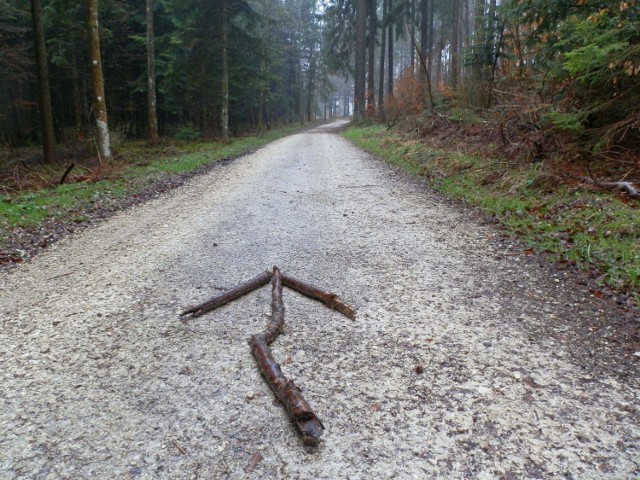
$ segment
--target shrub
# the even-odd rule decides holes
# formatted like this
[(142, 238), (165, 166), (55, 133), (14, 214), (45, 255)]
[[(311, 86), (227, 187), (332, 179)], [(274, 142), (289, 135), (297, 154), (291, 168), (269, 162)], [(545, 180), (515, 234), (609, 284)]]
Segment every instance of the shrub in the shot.
[(174, 139), (182, 141), (195, 141), (201, 138), (201, 132), (190, 125), (185, 125), (178, 130), (174, 135)]

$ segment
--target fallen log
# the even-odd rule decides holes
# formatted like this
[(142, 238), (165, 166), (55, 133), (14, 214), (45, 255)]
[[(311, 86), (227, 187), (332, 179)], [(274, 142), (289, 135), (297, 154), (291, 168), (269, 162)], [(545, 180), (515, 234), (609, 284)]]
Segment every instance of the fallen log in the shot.
[(286, 275), (282, 275), (282, 281), (283, 285), (297, 291), (306, 296), (320, 301), (330, 308), (338, 311), (349, 318), (355, 321), (356, 313), (355, 309), (346, 303), (335, 294), (324, 290)]
[(305, 445), (314, 446), (318, 445), (324, 427), (302, 395), (300, 391), (292, 381), (286, 379), (281, 370), (280, 366), (274, 359), (269, 346), (280, 335), (284, 322), (284, 306), (282, 298), (282, 291), (283, 277), (278, 268), (274, 266), (272, 277), (272, 315), (269, 323), (265, 331), (250, 338), (249, 343), (259, 368), (275, 395), (284, 406), (303, 439)]
[(210, 311), (234, 300), (252, 291), (265, 285), (271, 280), (272, 272), (266, 271), (252, 279), (208, 300), (199, 304), (187, 307), (179, 315), (182, 317), (192, 313), (192, 317), (198, 317)]

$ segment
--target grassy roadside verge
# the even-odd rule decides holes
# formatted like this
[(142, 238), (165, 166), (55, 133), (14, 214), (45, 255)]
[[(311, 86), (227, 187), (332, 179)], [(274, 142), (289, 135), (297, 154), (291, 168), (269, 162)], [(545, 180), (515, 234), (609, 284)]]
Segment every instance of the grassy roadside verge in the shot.
[[(92, 170), (80, 167), (74, 169), (67, 183), (57, 186), (48, 186), (35, 190), (0, 194), (0, 252), (10, 244), (14, 231), (28, 229), (36, 229), (48, 222), (83, 223), (89, 219), (87, 212), (102, 207), (110, 209), (124, 198), (135, 195), (160, 182), (183, 175), (190, 174), (222, 159), (235, 157), (252, 151), (268, 143), (306, 128), (298, 126), (267, 131), (262, 135), (249, 136), (233, 139), (229, 143), (203, 142), (169, 146), (149, 147), (142, 142), (128, 142), (119, 148), (118, 157), (107, 166), (102, 166)], [(60, 171), (51, 172), (43, 169), (40, 176), (50, 175), (53, 184), (60, 177)], [(8, 261), (20, 261), (20, 258), (14, 258)]]
[(519, 163), (430, 148), (427, 142), (388, 131), (384, 126), (375, 125), (349, 128), (342, 135), (362, 148), (417, 176), (425, 177), (431, 186), (449, 198), (460, 200), (480, 208), (483, 212), (492, 216), (511, 234), (517, 236), (534, 251), (549, 253), (554, 260), (574, 265), (591, 272), (602, 289), (615, 291), (635, 300), (636, 304), (640, 301), (640, 204), (627, 202), (611, 194), (574, 188), (560, 183), (553, 177), (547, 174), (543, 163)]

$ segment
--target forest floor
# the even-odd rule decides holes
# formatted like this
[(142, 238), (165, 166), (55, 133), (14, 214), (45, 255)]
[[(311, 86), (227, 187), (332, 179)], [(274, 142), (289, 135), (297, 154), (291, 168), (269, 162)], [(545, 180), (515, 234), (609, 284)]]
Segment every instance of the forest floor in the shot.
[[(0, 399), (0, 478), (567, 478), (633, 478), (640, 475), (639, 349), (630, 327), (640, 325), (635, 311), (594, 295), (585, 279), (529, 253), (525, 245), (510, 239), (473, 209), (445, 199), (404, 173), (365, 153), (331, 131), (338, 123), (276, 141), (252, 154), (218, 164), (185, 184), (60, 241), (1, 277), (0, 362), (3, 366)], [(285, 374), (298, 385), (326, 428), (320, 447), (304, 447), (283, 409), (277, 404), (253, 361), (246, 339), (265, 328), (271, 294), (267, 287), (186, 324), (177, 319), (180, 309), (239, 283), (276, 264), (286, 273), (334, 291), (359, 310), (355, 322), (295, 293), (285, 291), (286, 331), (271, 347)]]

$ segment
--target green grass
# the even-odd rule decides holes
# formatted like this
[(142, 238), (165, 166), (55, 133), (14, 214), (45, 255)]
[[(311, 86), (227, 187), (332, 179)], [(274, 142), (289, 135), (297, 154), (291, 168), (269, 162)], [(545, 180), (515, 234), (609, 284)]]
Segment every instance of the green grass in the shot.
[[(206, 141), (180, 144), (171, 148), (175, 155), (167, 155), (166, 146), (150, 147), (141, 142), (129, 142), (119, 148), (119, 158), (112, 174), (108, 174), (108, 179), (93, 182), (71, 183), (60, 186), (0, 196), (0, 247), (10, 236), (12, 230), (19, 227), (27, 228), (36, 227), (48, 219), (58, 219), (65, 222), (83, 222), (86, 218), (84, 212), (98, 202), (103, 204), (140, 191), (157, 181), (170, 176), (194, 171), (225, 158), (233, 157), (249, 152), (274, 140), (301, 130), (300, 125), (266, 132), (262, 135), (248, 136), (234, 139), (226, 143)], [(86, 173), (79, 166), (72, 173)], [(56, 179), (60, 177), (60, 172), (54, 172), (52, 178)]]
[(358, 145), (417, 176), (425, 176), (431, 185), (447, 197), (463, 201), (476, 206), (499, 221), (509, 233), (517, 236), (536, 251), (549, 253), (554, 259), (567, 261), (597, 274), (601, 285), (631, 293), (640, 301), (640, 205), (624, 202), (616, 195), (569, 188), (558, 184), (545, 175), (541, 164), (511, 164), (492, 159), (433, 149), (425, 142), (403, 138), (396, 133), (387, 131), (383, 125), (349, 128), (343, 135)]

